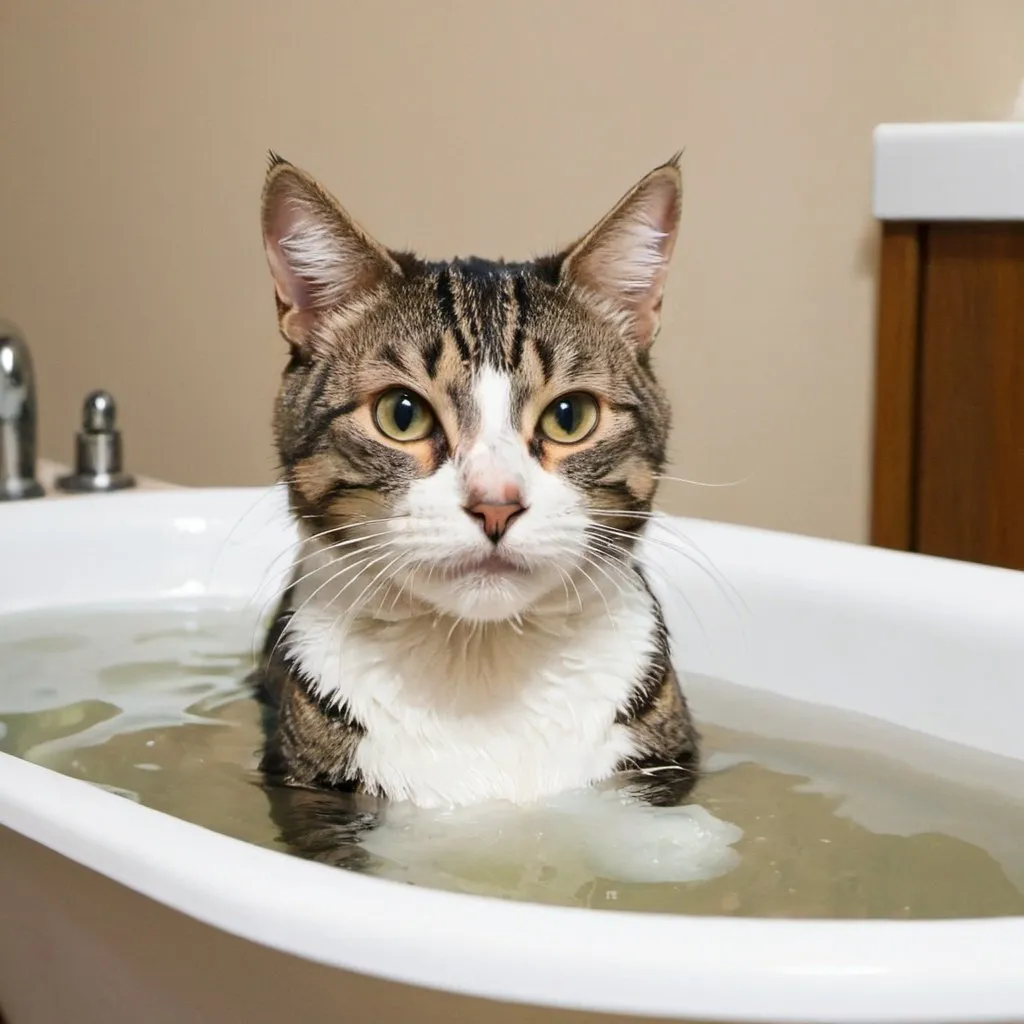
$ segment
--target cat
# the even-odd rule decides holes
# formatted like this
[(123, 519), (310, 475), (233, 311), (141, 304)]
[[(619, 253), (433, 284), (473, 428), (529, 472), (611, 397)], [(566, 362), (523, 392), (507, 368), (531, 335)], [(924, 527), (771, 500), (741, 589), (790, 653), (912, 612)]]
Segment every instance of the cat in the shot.
[(293, 575), (266, 638), (258, 679), (267, 719), (262, 768), (291, 836), (304, 834), (327, 860), (331, 846), (372, 825), (373, 812), (360, 809), (335, 821), (325, 791), (354, 795), (359, 801), (402, 800), (430, 808), (494, 800), (524, 803), (622, 776), (651, 804), (678, 804), (699, 778), (699, 738), (670, 657), (670, 643), (661, 609), (633, 552), (649, 518), (664, 460), (671, 410), (649, 359), (659, 329), (664, 283), (678, 233), (682, 188), (678, 156), (648, 173), (597, 225), (564, 251), (520, 264), (471, 258), (432, 263), (379, 244), (311, 176), (272, 153), (262, 196), (263, 242), (275, 290), (279, 329), (291, 351), (273, 415), (276, 445), (299, 536)]

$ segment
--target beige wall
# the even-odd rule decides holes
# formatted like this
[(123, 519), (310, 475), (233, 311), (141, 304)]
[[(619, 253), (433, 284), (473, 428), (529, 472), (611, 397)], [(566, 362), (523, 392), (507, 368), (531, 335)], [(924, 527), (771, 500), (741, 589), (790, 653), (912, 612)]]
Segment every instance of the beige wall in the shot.
[(669, 289), (659, 358), (677, 407), (673, 473), (708, 481), (745, 480), (731, 489), (665, 485), (663, 506), (693, 514), (852, 539), (866, 536), (875, 234), (870, 212), (871, 129), (879, 121), (1003, 117), (1024, 71), (1024, 3), (1019, 0), (628, 0), (377, 2), (250, 0), (3, 0), (0, 4), (0, 313), (21, 323), (34, 347), (40, 379), (43, 453), (67, 458), (83, 392), (106, 385), (119, 400), (133, 468), (191, 484), (262, 483), (274, 475), (267, 417), (283, 357), (258, 238), (257, 204), (267, 146), (312, 169), (385, 241), (436, 256), (458, 253), (519, 256), (565, 241), (596, 218), (635, 178), (685, 144), (684, 231)]

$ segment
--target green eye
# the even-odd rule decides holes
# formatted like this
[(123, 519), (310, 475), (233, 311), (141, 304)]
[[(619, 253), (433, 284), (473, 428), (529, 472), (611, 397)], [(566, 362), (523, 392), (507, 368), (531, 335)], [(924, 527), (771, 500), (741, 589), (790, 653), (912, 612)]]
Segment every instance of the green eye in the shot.
[(434, 415), (429, 405), (415, 393), (403, 388), (395, 388), (384, 393), (378, 400), (374, 409), (374, 418), (377, 428), (387, 437), (398, 442), (411, 442), (421, 440), (430, 434), (434, 426)]
[(599, 407), (597, 402), (591, 395), (581, 392), (564, 395), (550, 404), (541, 416), (539, 426), (541, 433), (550, 440), (562, 444), (578, 443), (590, 435), (597, 426), (599, 415)]

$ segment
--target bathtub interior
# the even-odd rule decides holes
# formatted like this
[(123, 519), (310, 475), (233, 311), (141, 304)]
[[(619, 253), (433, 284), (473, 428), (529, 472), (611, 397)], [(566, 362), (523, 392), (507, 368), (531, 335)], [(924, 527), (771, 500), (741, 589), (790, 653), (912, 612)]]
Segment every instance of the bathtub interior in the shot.
[[(703, 921), (631, 921), (632, 915), (596, 915), (592, 937), (581, 943), (578, 916), (551, 908), (492, 906), (430, 892), (383, 893), (376, 880), (343, 876), (233, 842), (97, 792), (80, 793), (83, 785), (8, 758), (0, 761), (0, 822), (143, 893), (216, 925), (320, 962), (478, 995), (623, 1012), (741, 1013), (749, 1021), (783, 1011), (792, 1019), (869, 1019), (881, 1006), (941, 1010), (948, 1019), (982, 1019), (973, 991), (989, 983), (990, 1005), (1024, 1011), (1024, 984), (1001, 952), (1006, 941), (1024, 942), (1024, 921), (883, 924)], [(672, 520), (654, 528), (647, 550), (683, 671), (725, 679), (760, 691), (858, 713), (1009, 758), (1024, 759), (1022, 736), (1024, 636), (1017, 627), (1024, 591), (1020, 574), (692, 520)], [(280, 491), (181, 491), (86, 499), (6, 510), (0, 549), (7, 570), (0, 578), (0, 612), (204, 600), (256, 616), (271, 565), (282, 563), (293, 540)], [(283, 879), (290, 891), (318, 891), (324, 906), (373, 907), (380, 920), (375, 934), (355, 943), (338, 938), (355, 917), (326, 915), (254, 893), (252, 871)], [(632, 931), (643, 947), (666, 942), (642, 963), (616, 964), (599, 943), (620, 944)], [(833, 1008), (852, 963), (875, 978), (846, 1009)], [(543, 970), (544, 951), (564, 950), (559, 936), (578, 946), (570, 970)], [(409, 934), (411, 912), (449, 916), (454, 927)], [(509, 929), (505, 941), (478, 942), (480, 913)], [(965, 975), (962, 954), (989, 950), (987, 973)], [(158, 851), (156, 835), (192, 853), (171, 867)], [(671, 951), (699, 936), (702, 949), (681, 969)], [(531, 981), (492, 968), (503, 959), (533, 970)], [(228, 851), (234, 871), (211, 870), (207, 858)], [(604, 964), (604, 983), (584, 982), (595, 964)], [(455, 950), (464, 953), (461, 969), (441, 965)], [(396, 930), (412, 958), (395, 957)], [(542, 927), (545, 941), (524, 941)]]

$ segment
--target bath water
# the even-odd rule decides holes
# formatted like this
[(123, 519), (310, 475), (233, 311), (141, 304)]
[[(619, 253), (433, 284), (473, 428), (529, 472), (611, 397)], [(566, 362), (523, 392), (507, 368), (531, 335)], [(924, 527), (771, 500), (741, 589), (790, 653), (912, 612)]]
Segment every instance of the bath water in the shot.
[[(528, 810), (496, 805), (451, 812), (427, 812), (399, 805), (384, 809), (382, 824), (361, 841), (358, 870), (423, 886), (548, 903), (638, 911), (771, 917), (930, 918), (1024, 915), (1024, 763), (975, 751), (856, 715), (812, 706), (714, 680), (690, 677), (685, 684), (705, 736), (707, 774), (685, 807), (662, 810), (633, 805), (612, 787), (564, 796)], [(253, 615), (219, 609), (150, 606), (144, 610), (79, 611), (0, 617), (0, 750), (106, 789), (112, 793), (254, 844), (335, 862), (313, 824), (304, 836), (303, 807), (284, 794), (291, 827), (282, 839), (280, 793), (267, 793), (259, 779), (260, 715), (246, 682), (258, 638)], [(321, 814), (325, 800), (340, 813), (350, 809), (344, 796), (313, 797)]]

